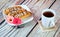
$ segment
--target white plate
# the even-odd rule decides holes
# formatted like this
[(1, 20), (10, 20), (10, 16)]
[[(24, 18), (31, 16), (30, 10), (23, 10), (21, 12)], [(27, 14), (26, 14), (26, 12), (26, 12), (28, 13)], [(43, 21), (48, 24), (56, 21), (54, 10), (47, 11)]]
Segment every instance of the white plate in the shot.
[[(29, 16), (31, 17), (28, 17), (22, 20), (22, 23), (19, 25), (27, 23), (33, 20), (33, 16)], [(17, 5), (20, 6), (28, 11), (30, 11), (31, 12), (29, 8), (25, 5)], [(14, 26), (16, 25), (6, 22), (10, 25)], [(4, 12), (3, 15), (5, 16)], [(11, 5), (10, 7), (12, 7)]]
[[(33, 20), (33, 16), (31, 16), (22, 20), (24, 22), (22, 24), (26, 23)], [(23, 8), (31, 12), (29, 8), (25, 5), (21, 5)]]

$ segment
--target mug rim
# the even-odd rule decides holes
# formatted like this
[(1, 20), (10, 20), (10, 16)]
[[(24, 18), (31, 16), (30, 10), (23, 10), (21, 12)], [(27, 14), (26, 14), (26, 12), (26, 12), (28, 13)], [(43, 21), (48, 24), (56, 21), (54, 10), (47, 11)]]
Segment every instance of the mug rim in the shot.
[(43, 16), (47, 18), (50, 18), (45, 16), (43, 14), (45, 12), (50, 12), (54, 14), (54, 16), (53, 17), (49, 17), (52, 18), (56, 16), (56, 15), (55, 11), (52, 9), (45, 9), (42, 11), (42, 16)]

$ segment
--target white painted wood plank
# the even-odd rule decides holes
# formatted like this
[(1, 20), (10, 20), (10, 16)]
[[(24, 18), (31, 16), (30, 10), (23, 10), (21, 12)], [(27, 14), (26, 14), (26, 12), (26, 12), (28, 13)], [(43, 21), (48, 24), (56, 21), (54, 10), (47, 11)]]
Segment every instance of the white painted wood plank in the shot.
[[(4, 37), (4, 35), (6, 35), (7, 33), (12, 30), (12, 27), (7, 25), (7, 26), (4, 26), (4, 28), (1, 29), (0, 31), (3, 30), (2, 32), (0, 32), (0, 35), (1, 37), (3, 36)], [(4, 30), (3, 30), (4, 29)]]
[(9, 37), (17, 30), (16, 26), (10, 33), (5, 36), (5, 37)]
[(50, 8), (55, 10), (58, 17), (60, 17), (60, 0), (57, 0), (53, 6)]
[[(33, 6), (38, 6), (42, 3), (48, 1), (46, 0), (38, 0), (36, 4)], [(41, 2), (41, 3), (40, 4), (40, 2)]]
[(0, 1), (0, 14), (1, 14), (0, 17), (0, 23), (3, 21), (3, 17), (1, 13), (1, 9), (1, 7), (9, 1), (10, 0), (5, 1), (7, 0), (2, 0), (4, 1)]
[(28, 37), (46, 37), (48, 34), (48, 32), (42, 32), (39, 25), (37, 25)]
[(0, 25), (0, 27), (1, 29), (4, 25), (5, 27), (6, 22), (7, 21), (3, 22), (4, 23)]
[(28, 4), (28, 8), (29, 6), (30, 8), (33, 7), (37, 6), (35, 7), (41, 6), (44, 2), (46, 0), (35, 0), (37, 1), (33, 0), (32, 2)]
[(53, 37), (56, 31), (57, 30), (52, 30), (54, 31), (50, 31), (48, 34), (48, 35), (45, 36), (47, 37)]
[(20, 32), (21, 34), (20, 30), (21, 32), (21, 29), (16, 29), (16, 31), (9, 37), (14, 37)]
[(39, 1), (38, 0), (33, 0), (28, 4), (25, 5), (32, 6), (36, 3)]
[(26, 0), (22, 3), (25, 5), (29, 0)]
[[(56, 30), (51, 31), (47, 31), (46, 33), (46, 31), (44, 32), (40, 29), (40, 25), (38, 24), (34, 29), (29, 36), (30, 37), (53, 37), (56, 31)], [(57, 21), (56, 25), (59, 25), (60, 23), (58, 22)], [(60, 31), (59, 30), (59, 32), (60, 32)]]
[(3, 2), (0, 7), (0, 11), (2, 7), (7, 3), (9, 3), (7, 2), (11, 0), (6, 0), (8, 1)]
[(28, 0), (28, 2), (24, 5), (28, 5), (30, 3), (32, 3), (30, 2), (34, 0)]
[(54, 37), (60, 37), (60, 27), (57, 32)]
[[(36, 27), (29, 36), (30, 37), (47, 37), (47, 35), (50, 36), (48, 34), (50, 33), (48, 32), (42, 32), (38, 26), (38, 24)], [(47, 8), (52, 4), (54, 0), (46, 0), (44, 4), (41, 6), (39, 6), (35, 8), (36, 7), (32, 8), (35, 10), (39, 10), (37, 11), (38, 13), (35, 15), (40, 14), (39, 13), (39, 11), (41, 15), (41, 10), (42, 12), (42, 10)], [(53, 33), (53, 32), (54, 31), (50, 32)], [(39, 15), (37, 15), (39, 16), (41, 16)]]
[[(13, 5), (14, 0), (11, 1), (4, 6), (0, 11), (0, 23), (4, 20), (3, 13), (2, 15), (2, 10), (6, 8), (11, 5)], [(0, 5), (2, 6), (1, 3)], [(4, 3), (3, 2), (3, 4), (4, 4)]]
[(2, 36), (11, 30), (12, 28), (9, 24), (8, 26), (6, 22), (3, 24), (1, 24), (5, 26), (1, 26), (0, 31), (0, 36)]
[[(38, 35), (36, 35), (36, 30), (32, 30), (35, 31), (35, 32), (33, 32), (29, 35), (29, 37), (35, 37), (35, 35), (39, 37), (40, 35), (42, 35), (41, 37), (53, 37), (56, 31), (51, 31), (47, 33), (47, 35), (46, 34), (45, 35), (43, 35), (43, 33), (42, 34), (40, 34), (39, 36)], [(57, 12), (60, 11), (60, 10), (58, 10), (58, 8), (56, 7), (56, 4), (58, 6), (59, 4), (58, 4), (59, 2), (58, 2), (54, 5), (53, 6), (52, 9), (54, 9), (55, 10), (56, 9)], [(58, 33), (58, 35), (60, 34), (58, 33), (60, 30), (59, 29), (57, 33)], [(59, 19), (59, 16), (56, 18)], [(57, 13), (57, 16), (58, 14), (60, 15), (59, 13)], [(34, 36), (33, 35), (32, 33), (34, 33)], [(59, 23), (57, 24), (59, 26)], [(32, 35), (32, 36), (30, 36), (30, 35)], [(54, 7), (55, 6), (55, 7)], [(57, 8), (57, 9), (56, 8)], [(58, 10), (58, 11), (57, 10)], [(46, 36), (45, 35), (46, 35)], [(58, 37), (59, 37), (59, 36)]]
[[(57, 0), (51, 8), (52, 10), (53, 8), (56, 12), (56, 16), (60, 17), (60, 0)], [(58, 22), (58, 26), (59, 28), (55, 34), (54, 33), (54, 37), (60, 37), (60, 18), (58, 19), (57, 17)]]
[[(14, 30), (11, 32), (7, 36), (8, 37), (10, 35), (10, 37), (14, 37), (15, 36), (15, 37), (19, 37), (20, 36), (20, 37), (26, 37), (26, 36), (33, 27), (37, 23), (33, 21), (31, 21), (31, 22), (24, 24), (25, 26), (22, 28), (17, 29), (15, 27), (16, 31), (15, 32), (13, 32)], [(18, 33), (16, 34), (16, 33)], [(10, 35), (11, 34), (11, 35)]]
[(0, 0), (0, 6), (4, 3), (8, 2), (4, 0), (2, 0), (4, 1)]

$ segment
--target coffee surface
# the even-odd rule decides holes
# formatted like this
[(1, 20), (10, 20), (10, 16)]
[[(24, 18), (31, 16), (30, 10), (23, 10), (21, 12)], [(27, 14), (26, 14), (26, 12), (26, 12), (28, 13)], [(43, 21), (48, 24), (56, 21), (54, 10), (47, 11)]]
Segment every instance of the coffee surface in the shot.
[(55, 15), (51, 12), (45, 12), (42, 14), (46, 17), (53, 17)]

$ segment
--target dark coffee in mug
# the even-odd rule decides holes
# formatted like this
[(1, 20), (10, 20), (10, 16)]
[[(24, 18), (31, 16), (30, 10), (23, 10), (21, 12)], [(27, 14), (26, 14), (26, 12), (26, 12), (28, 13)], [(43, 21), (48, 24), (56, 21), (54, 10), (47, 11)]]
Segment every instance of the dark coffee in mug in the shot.
[(55, 15), (51, 12), (47, 11), (48, 12), (44, 12), (43, 15), (46, 17), (53, 17)]

